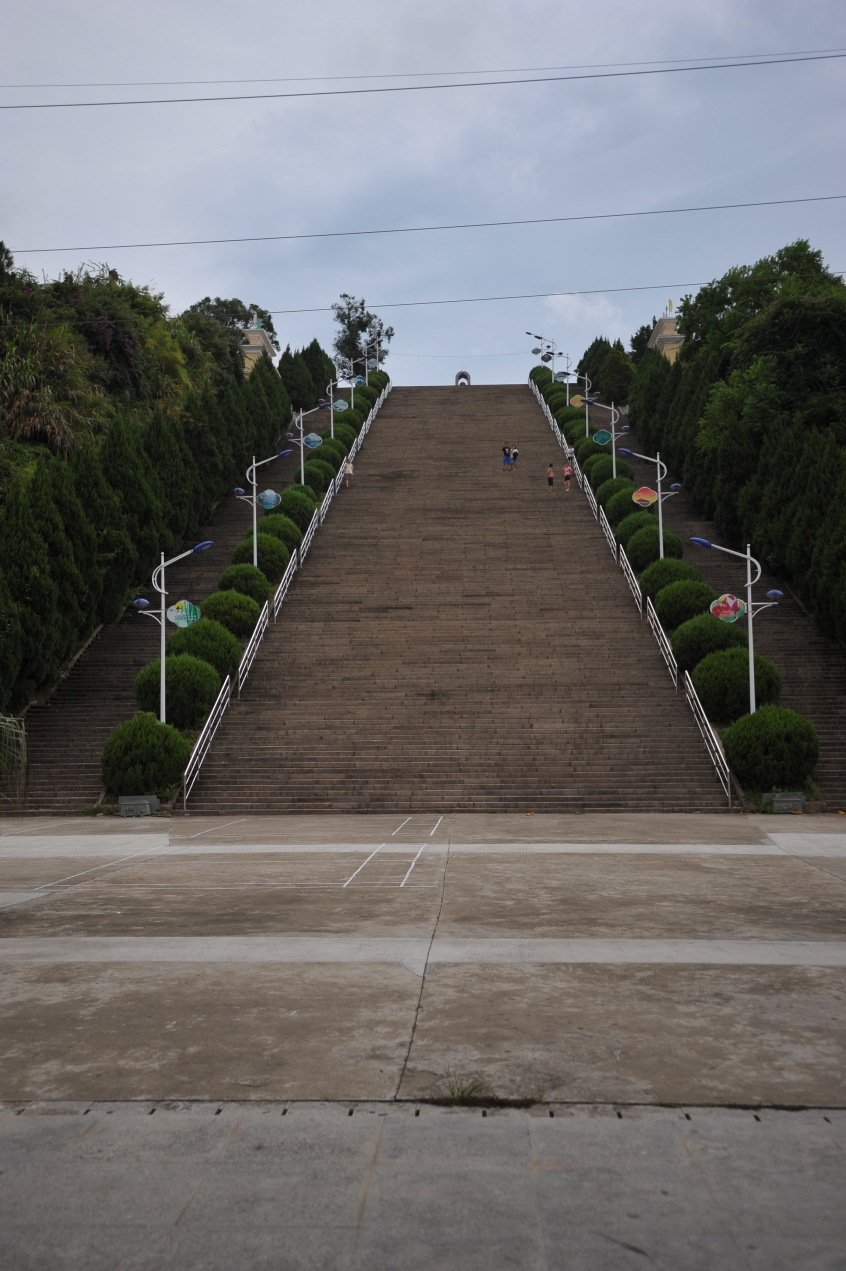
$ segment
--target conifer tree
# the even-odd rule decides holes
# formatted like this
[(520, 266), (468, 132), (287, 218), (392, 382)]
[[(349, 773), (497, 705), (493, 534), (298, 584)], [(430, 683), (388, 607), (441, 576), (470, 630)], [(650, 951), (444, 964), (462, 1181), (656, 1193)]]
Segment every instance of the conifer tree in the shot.
[(46, 545), (33, 515), (27, 490), (19, 479), (12, 482), (0, 520), (0, 575), (6, 583), (11, 601), (18, 609), (22, 641), (22, 655), (17, 676), (9, 691), (13, 707), (25, 704), (37, 689), (57, 672), (59, 642), (58, 613), (60, 593), (52, 572)]
[(103, 474), (98, 451), (92, 443), (76, 447), (72, 454), (70, 468), (76, 490), (84, 506), (95, 534), (98, 567), (101, 579), (101, 594), (97, 616), (101, 622), (115, 622), (120, 614), (128, 589), (137, 569), (138, 555), (127, 531), (119, 497), (107, 482)]

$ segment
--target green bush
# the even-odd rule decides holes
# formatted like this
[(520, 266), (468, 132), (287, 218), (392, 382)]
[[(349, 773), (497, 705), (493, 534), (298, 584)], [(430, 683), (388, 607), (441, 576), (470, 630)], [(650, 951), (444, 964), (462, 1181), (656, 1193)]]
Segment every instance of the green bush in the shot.
[(608, 479), (597, 487), (596, 492), (597, 501), (607, 512), (610, 500), (618, 494), (623, 493), (627, 494), (631, 505), (631, 494), (636, 487), (635, 483), (627, 477), (621, 475), (616, 478)]
[(545, 384), (553, 379), (552, 373), (546, 365), (536, 365), (529, 371), (529, 377), (541, 390)]
[(321, 496), (325, 491), (329, 479), (326, 474), (326, 465), (316, 461), (308, 460), (305, 465), (305, 474), (307, 483)]
[(656, 518), (650, 513), (644, 510), (640, 510), (632, 512), (620, 521), (615, 531), (616, 540), (625, 548), (628, 555), (628, 544), (631, 537), (642, 528), (657, 525)]
[(640, 577), (639, 581), (643, 595), (652, 599), (654, 604), (658, 592), (672, 583), (682, 581), (703, 582), (702, 576), (695, 567), (683, 561), (665, 558), (657, 561), (647, 567)]
[(324, 450), (330, 458), (329, 460), (337, 470), (343, 463), (350, 447), (344, 444), (343, 440), (339, 437), (331, 438), (327, 432), (324, 436), (322, 444), (317, 453), (318, 457), (322, 457)]
[(635, 482), (627, 481), (625, 486), (609, 498), (605, 506), (606, 515), (612, 527), (618, 524), (641, 509), (632, 501), (632, 494), (637, 487)]
[[(732, 648), (711, 653), (700, 661), (693, 671), (691, 677), (703, 708), (712, 722), (730, 723), (749, 711), (749, 666), (748, 651), (740, 648)], [(777, 703), (782, 685), (781, 678), (775, 666), (766, 659), (756, 654), (754, 660), (756, 702), (758, 706)]]
[(219, 623), (211, 619), (202, 618), (188, 627), (176, 630), (169, 636), (167, 644), (167, 659), (185, 655), (201, 659), (211, 665), (221, 677), (234, 675), (240, 662), (242, 650), (239, 641)]
[(301, 487), (297, 488), (292, 486), (283, 491), (278, 511), (291, 519), (300, 531), (304, 533), (307, 529), (312, 519), (314, 512), (314, 502), (306, 495)]
[[(625, 549), (632, 568), (639, 573), (660, 556), (660, 543), (657, 519), (653, 518), (654, 524), (645, 526), (632, 535)], [(664, 557), (681, 558), (683, 551), (681, 539), (674, 534), (664, 529), (663, 533)]]
[[(257, 536), (257, 549), (258, 567), (270, 583), (279, 583), (290, 561), (290, 554), (284, 543), (271, 535), (259, 532)], [(253, 546), (252, 535), (237, 545), (232, 554), (232, 564), (253, 563)]]
[(747, 637), (745, 631), (733, 625), (724, 623), (709, 613), (692, 618), (678, 627), (671, 638), (671, 642), (680, 673), (685, 671), (692, 672), (699, 662), (708, 655), (719, 650), (747, 646)]
[[(165, 661), (166, 693), (166, 717), (176, 729), (194, 729), (201, 726), (215, 701), (220, 689), (221, 677), (212, 665), (196, 656), (168, 656)], [(135, 679), (134, 688), (139, 707), (142, 712), (157, 712), (160, 704), (160, 659), (156, 659), (141, 670)]]
[(317, 448), (311, 452), (308, 462), (321, 462), (334, 477), (346, 456), (335, 447), (340, 444), (329, 442), (324, 442)]
[(303, 536), (300, 530), (289, 517), (280, 513), (270, 513), (261, 519), (259, 523), (259, 533), (268, 534), (282, 541), (291, 553), (301, 545)]
[[(309, 499), (313, 509), (320, 505), (321, 499), (317, 493), (310, 485), (297, 482), (286, 488), (304, 495)], [(277, 507), (276, 511), (281, 511), (284, 515), (284, 509), (281, 503)]]
[[(599, 461), (591, 464), (590, 479), (592, 487), (596, 491), (599, 486), (612, 479), (613, 473), (613, 457), (606, 453)], [(617, 464), (617, 478), (626, 478), (630, 480), (634, 477), (633, 471), (628, 464), (618, 459)]]
[(180, 781), (190, 755), (191, 747), (172, 726), (161, 724), (154, 713), (142, 713), (118, 726), (105, 743), (101, 756), (101, 779), (108, 793), (112, 796), (154, 794), (161, 798), (168, 798), (174, 788)]
[(346, 448), (347, 452), (356, 440), (356, 430), (350, 426), (343, 423), (341, 416), (336, 416), (334, 423), (334, 429), (335, 439), (340, 440)]
[[(351, 408), (341, 413), (340, 417), (344, 425), (355, 429), (356, 435), (360, 430), (365, 416), (357, 410)], [(336, 414), (336, 427), (339, 416)]]
[(745, 790), (762, 792), (774, 789), (801, 788), (812, 773), (819, 757), (819, 744), (813, 724), (792, 710), (764, 704), (754, 715), (745, 714), (727, 729), (722, 738), (727, 761)]
[(708, 611), (711, 603), (719, 597), (705, 582), (682, 580), (668, 584), (657, 595), (654, 602), (655, 611), (665, 631), (671, 632), (691, 618)]
[(577, 459), (580, 465), (584, 468), (584, 463), (592, 456), (604, 456), (608, 453), (604, 448), (596, 445), (591, 437), (583, 437), (573, 443)]
[(262, 572), (251, 564), (231, 565), (218, 580), (218, 587), (220, 591), (226, 591), (233, 590), (251, 598), (261, 606), (273, 593), (273, 589)]
[(227, 590), (214, 593), (201, 603), (200, 609), (203, 616), (217, 621), (239, 639), (245, 640), (252, 634), (260, 613), (260, 606), (254, 599), (236, 590)]

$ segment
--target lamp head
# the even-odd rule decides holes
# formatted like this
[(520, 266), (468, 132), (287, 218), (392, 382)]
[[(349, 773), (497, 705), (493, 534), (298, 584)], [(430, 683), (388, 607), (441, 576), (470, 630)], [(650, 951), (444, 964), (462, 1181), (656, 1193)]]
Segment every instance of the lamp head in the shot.
[(202, 542), (198, 544), (192, 549), (193, 553), (197, 553), (211, 547), (214, 541), (208, 540)]
[(766, 592), (768, 598), (773, 599), (778, 599), (783, 598), (784, 593), (782, 591), (775, 589)]
[(134, 607), (140, 610), (148, 608), (150, 603), (149, 601), (143, 598), (138, 598), (132, 602)]
[(277, 458), (281, 458), (293, 453), (293, 449), (287, 449), (280, 452), (277, 456)]
[(671, 489), (675, 491), (681, 491), (682, 487), (681, 483), (676, 482), (671, 485)]
[(245, 491), (242, 487), (235, 487), (233, 493), (237, 496), (244, 495)]
[(618, 447), (618, 452), (625, 455), (632, 456), (634, 452), (628, 448)]
[(690, 541), (698, 546), (708, 549), (712, 548), (712, 543), (704, 538), (696, 537), (691, 537)]

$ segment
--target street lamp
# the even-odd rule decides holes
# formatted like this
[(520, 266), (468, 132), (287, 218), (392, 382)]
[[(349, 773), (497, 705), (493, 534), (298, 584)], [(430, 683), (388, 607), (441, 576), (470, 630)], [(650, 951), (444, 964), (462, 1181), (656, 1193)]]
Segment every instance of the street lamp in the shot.
[(585, 409), (585, 436), (589, 437), (589, 405), (594, 404), (593, 400), (589, 396), (592, 385), (592, 381), (585, 375), (573, 372), (573, 376), (578, 380), (583, 380), (585, 384), (585, 393), (583, 397), (578, 395), (574, 396), (572, 400), (569, 404), (578, 408), (584, 403)]
[(160, 723), (166, 723), (166, 674), (165, 670), (166, 622), (167, 615), (166, 606), (165, 574), (166, 568), (192, 554), (198, 553), (212, 546), (212, 541), (204, 541), (166, 562), (162, 551), (160, 564), (156, 568), (152, 576), (152, 585), (160, 594), (161, 598), (159, 615), (149, 610), (149, 602), (141, 597), (132, 603), (136, 609), (157, 621), (160, 626)]
[[(753, 618), (755, 614), (778, 603), (783, 596), (782, 592), (774, 589), (767, 592), (768, 602), (753, 603), (752, 588), (760, 577), (762, 570), (760, 563), (751, 556), (751, 545), (747, 544), (746, 553), (741, 553), (721, 546), (699, 537), (691, 537), (690, 541), (700, 547), (722, 551), (746, 561), (746, 604), (727, 593), (711, 604), (711, 611), (723, 621), (734, 622), (746, 613), (748, 617), (748, 648), (750, 715), (756, 712), (753, 633)], [(752, 578), (752, 564), (757, 567), (756, 577)]]
[(569, 382), (570, 368), (572, 360), (569, 355), (558, 351), (556, 342), (550, 338), (527, 331), (527, 335), (541, 342), (541, 347), (532, 350), (533, 355), (541, 355), (541, 361), (545, 363), (552, 361), (553, 381), (556, 377), (555, 361), (558, 357), (566, 359), (566, 373), (567, 405), (570, 406), (569, 391)]
[(657, 467), (657, 494), (659, 529), (659, 547), (660, 559), (664, 559), (663, 518), (662, 509), (663, 501), (679, 492), (682, 488), (680, 483), (673, 483), (670, 491), (662, 492), (662, 480), (667, 474), (667, 465), (661, 460), (658, 452), (655, 457), (643, 455), (626, 448), (621, 448), (620, 453), (640, 458), (646, 461), (655, 463)]
[[(260, 466), (293, 453), (292, 449), (287, 449), (257, 463), (254, 455), (252, 465), (248, 468), (246, 476), (248, 481), (253, 487), (252, 494), (247, 495), (242, 487), (235, 487), (234, 494), (240, 500), (252, 504), (253, 520), (253, 565), (257, 568), (257, 504), (258, 500), (257, 483), (255, 476), (256, 469)], [(276, 502), (280, 501), (277, 495)]]
[(616, 441), (618, 437), (629, 431), (629, 425), (624, 425), (618, 432), (615, 427), (619, 419), (619, 414), (613, 403), (609, 406), (602, 403), (595, 399), (585, 397), (586, 413), (588, 406), (596, 406), (610, 411), (611, 415), (610, 428), (610, 434), (604, 430), (598, 430), (593, 439), (600, 445), (604, 445), (610, 440), (612, 444), (612, 477), (616, 480)]
[[(302, 421), (304, 417), (320, 410), (330, 408), (333, 403), (323, 401), (317, 407), (305, 412), (301, 409), (295, 423), (299, 431), (300, 439), (301, 461), (301, 484), (305, 486), (305, 462), (304, 455), (305, 441)], [(313, 443), (309, 448), (315, 448), (321, 444), (321, 438)], [(289, 450), (285, 453), (292, 453)]]

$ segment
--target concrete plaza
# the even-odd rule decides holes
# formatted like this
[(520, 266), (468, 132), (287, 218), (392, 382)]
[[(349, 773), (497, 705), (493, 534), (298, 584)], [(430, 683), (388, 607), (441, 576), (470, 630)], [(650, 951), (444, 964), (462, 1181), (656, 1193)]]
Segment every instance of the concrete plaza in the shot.
[[(0, 1189), (4, 1267), (629, 1267), (836, 1267), (846, 1266), (844, 1139), (846, 1096), (846, 827), (842, 818), (649, 815), (421, 815), (3, 821), (0, 837), (0, 1100)], [(437, 1106), (472, 1087), (488, 1107)]]

